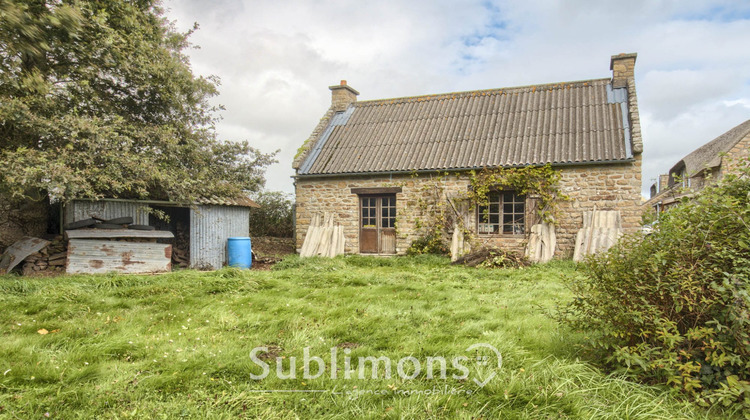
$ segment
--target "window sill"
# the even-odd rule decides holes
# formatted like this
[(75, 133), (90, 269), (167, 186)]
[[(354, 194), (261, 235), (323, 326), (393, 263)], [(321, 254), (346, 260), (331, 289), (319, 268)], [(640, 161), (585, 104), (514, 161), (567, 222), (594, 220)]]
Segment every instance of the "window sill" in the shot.
[(526, 234), (483, 234), (479, 233), (481, 234), (476, 234), (481, 238), (524, 238), (528, 235)]

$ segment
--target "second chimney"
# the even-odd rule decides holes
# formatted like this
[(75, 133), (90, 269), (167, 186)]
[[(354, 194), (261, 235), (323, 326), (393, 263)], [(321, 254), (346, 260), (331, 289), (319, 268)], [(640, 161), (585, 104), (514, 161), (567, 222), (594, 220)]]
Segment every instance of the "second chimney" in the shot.
[(345, 111), (351, 103), (356, 102), (359, 92), (347, 85), (346, 80), (341, 80), (340, 85), (329, 86), (329, 88), (332, 92), (332, 102), (331, 106), (334, 111)]
[(627, 87), (629, 79), (634, 79), (634, 69), (637, 53), (628, 53), (630, 54), (620, 53), (622, 54), (615, 55), (611, 57), (610, 69), (613, 73), (612, 82), (612, 88), (620, 88)]

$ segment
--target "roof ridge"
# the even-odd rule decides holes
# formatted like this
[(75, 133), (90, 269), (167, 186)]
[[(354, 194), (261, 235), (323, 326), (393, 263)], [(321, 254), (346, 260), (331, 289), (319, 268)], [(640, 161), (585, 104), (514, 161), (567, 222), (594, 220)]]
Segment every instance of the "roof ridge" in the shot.
[(461, 97), (473, 94), (479, 94), (504, 93), (509, 91), (516, 92), (530, 89), (537, 90), (550, 90), (554, 88), (562, 89), (566, 86), (592, 83), (610, 82), (612, 78), (600, 78), (598, 79), (590, 79), (562, 82), (524, 85), (518, 86), (495, 88), (441, 93), (388, 98), (363, 100), (352, 103), (353, 106), (366, 105), (372, 105), (385, 102), (408, 102), (421, 99), (427, 100), (438, 99), (450, 96), (457, 96)]
[(750, 133), (750, 118), (735, 126), (711, 140), (700, 146), (681, 158), (670, 170), (670, 174), (678, 169), (681, 164), (685, 165), (687, 170), (691, 176), (705, 168), (703, 166), (717, 164), (715, 160), (719, 158), (721, 154), (728, 151), (742, 139)]

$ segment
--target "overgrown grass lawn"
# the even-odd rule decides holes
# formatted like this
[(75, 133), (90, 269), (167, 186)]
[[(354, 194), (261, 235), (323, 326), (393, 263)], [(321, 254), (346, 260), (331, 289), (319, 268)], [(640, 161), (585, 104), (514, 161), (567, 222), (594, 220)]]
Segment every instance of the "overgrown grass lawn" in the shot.
[[(576, 357), (578, 337), (559, 327), (547, 315), (556, 300), (569, 298), (561, 276), (577, 275), (573, 263), (561, 262), (519, 270), (493, 270), (453, 267), (442, 258), (371, 258), (351, 256), (330, 260), (289, 258), (270, 271), (223, 270), (209, 273), (186, 271), (154, 276), (63, 276), (55, 278), (0, 276), (0, 418), (214, 418), (577, 418), (650, 419), (697, 418), (711, 416), (661, 391), (604, 374)], [(392, 360), (391, 377), (387, 379), (384, 362), (373, 380), (368, 364), (365, 379), (358, 378), (358, 357), (384, 356)], [(304, 378), (303, 349), (323, 360), (326, 370), (316, 379)], [(446, 379), (436, 370), (430, 379), (425, 368), (428, 356), (447, 359)], [(502, 354), (502, 367), (495, 363), (487, 351), (467, 352), (469, 345), (486, 342)], [(261, 365), (250, 358), (251, 349), (265, 345), (267, 352), (256, 353), (270, 368), (266, 379), (251, 379), (264, 372)], [(291, 359), (296, 358), (295, 379), (281, 379), (276, 372), (278, 356), (284, 376), (289, 374)], [(468, 356), (464, 363), (469, 375), (451, 364), (453, 357)], [(346, 356), (356, 370), (350, 379), (344, 378)], [(336, 353), (335, 379), (330, 361), (332, 347)], [(415, 359), (422, 369), (414, 379), (406, 378), (415, 373)], [(318, 373), (318, 364), (311, 363), (310, 374)], [(404, 376), (396, 370), (402, 360)]]

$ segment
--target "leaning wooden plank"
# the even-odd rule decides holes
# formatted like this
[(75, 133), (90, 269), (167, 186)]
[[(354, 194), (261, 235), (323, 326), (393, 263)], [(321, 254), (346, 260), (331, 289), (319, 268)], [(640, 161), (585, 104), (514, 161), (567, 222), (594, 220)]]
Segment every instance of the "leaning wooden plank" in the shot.
[(319, 225), (320, 217), (318, 214), (315, 214), (312, 219), (307, 231), (305, 237), (302, 247), (300, 251), (300, 256), (305, 257), (312, 256), (311, 250), (316, 230)]
[(585, 249), (588, 238), (588, 233), (591, 229), (585, 228), (578, 231), (576, 235), (576, 246), (573, 252), (573, 261), (577, 262), (581, 262), (586, 255), (586, 251)]
[(541, 239), (540, 250), (540, 262), (544, 263), (550, 261), (554, 256), (556, 245), (556, 241), (555, 224), (543, 222), (541, 226), (540, 239)]
[(302, 248), (300, 252), (300, 257), (309, 257), (313, 255), (311, 250), (315, 247), (316, 248), (313, 244), (318, 234), (319, 227), (311, 224), (308, 228)]
[(458, 238), (459, 234), (459, 230), (456, 225), (455, 227), (454, 225), (454, 229), (451, 242), (451, 262), (456, 261), (459, 257), (459, 242)]
[(345, 252), (345, 239), (344, 230), (343, 226), (338, 225), (337, 227), (336, 225), (336, 235), (338, 239), (337, 242), (336, 255), (343, 255)]
[(327, 225), (322, 228), (320, 241), (319, 242), (319, 246), (317, 251), (317, 255), (328, 257), (332, 246), (333, 234), (333, 228)]
[(532, 262), (539, 262), (541, 254), (541, 239), (540, 235), (541, 229), (541, 224), (536, 224), (531, 227), (530, 232), (528, 243), (525, 252), (525, 256)]

